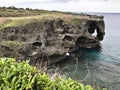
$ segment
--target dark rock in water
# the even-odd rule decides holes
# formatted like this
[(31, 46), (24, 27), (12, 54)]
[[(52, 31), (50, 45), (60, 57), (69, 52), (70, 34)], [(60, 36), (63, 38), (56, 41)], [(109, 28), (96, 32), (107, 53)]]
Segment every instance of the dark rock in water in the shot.
[[(65, 20), (58, 18), (60, 19), (48, 19), (37, 22), (33, 22), (28, 24), (24, 26), (20, 26), (10, 27), (5, 28), (0, 31), (0, 42), (1, 40), (0, 47), (0, 56), (3, 57), (13, 57), (22, 60), (31, 60), (31, 62), (46, 62), (46, 60), (50, 64), (61, 61), (62, 60), (66, 58), (66, 53), (71, 52), (73, 52), (76, 48), (77, 47), (91, 48), (95, 47), (99, 45), (101, 40), (103, 40), (105, 32), (104, 29), (105, 25), (104, 24), (103, 17), (91, 16), (90, 16), (86, 18), (79, 18), (76, 24), (73, 23), (74, 20), (71, 20), (71, 22), (66, 22)], [(96, 36), (92, 35), (96, 30), (97, 34)]]

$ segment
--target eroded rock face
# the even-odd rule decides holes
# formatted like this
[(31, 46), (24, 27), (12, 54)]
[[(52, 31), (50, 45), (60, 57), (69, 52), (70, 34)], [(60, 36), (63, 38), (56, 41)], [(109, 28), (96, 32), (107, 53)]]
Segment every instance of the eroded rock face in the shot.
[[(96, 21), (92, 20), (88, 21), (88, 20), (84, 22), (86, 22), (83, 26), (84, 28), (82, 30), (81, 36), (80, 34), (78, 38), (77, 37), (76, 45), (80, 47), (88, 48), (92, 48), (97, 46), (100, 45), (100, 41), (102, 41), (104, 37), (105, 33), (104, 28), (105, 28), (104, 21), (100, 20), (102, 21)], [(95, 33), (96, 30), (96, 36), (91, 34)]]
[[(58, 62), (66, 57), (66, 53), (74, 51), (77, 48), (75, 47), (91, 48), (95, 47), (99, 45), (101, 40), (103, 40), (105, 34), (104, 27), (105, 27), (104, 23), (103, 18), (99, 17), (95, 17), (89, 16), (89, 18), (85, 19), (79, 19), (77, 24), (70, 23), (63, 20), (63, 19), (45, 20), (43, 21), (30, 23), (24, 26), (14, 27), (8, 27), (2, 30), (1, 29), (0, 38), (0, 42), (1, 40), (0, 47), (0, 57), (14, 57), (21, 60), (31, 60), (31, 62), (35, 62), (35, 63), (39, 62), (43, 62), (46, 61), (50, 64), (56, 62)], [(96, 30), (97, 34), (96, 36), (92, 35)]]

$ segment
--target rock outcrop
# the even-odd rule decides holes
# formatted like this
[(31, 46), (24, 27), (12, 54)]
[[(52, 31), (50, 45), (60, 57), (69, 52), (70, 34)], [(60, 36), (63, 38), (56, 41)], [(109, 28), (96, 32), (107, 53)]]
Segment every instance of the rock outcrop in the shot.
[[(58, 62), (61, 60), (65, 59), (67, 53), (73, 52), (77, 48), (93, 48), (100, 45), (100, 41), (103, 40), (105, 33), (104, 29), (105, 25), (104, 24), (103, 17), (102, 17), (87, 15), (86, 18), (72, 19), (71, 22), (68, 22), (64, 20), (59, 18), (55, 19), (46, 19), (38, 22), (34, 22), (27, 24), (23, 26), (8, 27), (1, 30), (0, 33), (0, 42), (1, 40), (0, 47), (0, 57), (14, 57), (20, 60), (32, 60), (30, 61), (36, 63), (39, 62), (43, 62), (47, 61), (49, 64), (53, 63)], [(97, 35), (96, 36), (92, 35), (92, 34), (96, 32), (97, 32)]]

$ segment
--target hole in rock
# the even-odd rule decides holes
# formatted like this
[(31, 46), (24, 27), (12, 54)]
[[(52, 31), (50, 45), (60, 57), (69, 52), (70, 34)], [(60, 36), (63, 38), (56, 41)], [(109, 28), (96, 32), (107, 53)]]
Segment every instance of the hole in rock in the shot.
[(32, 45), (35, 46), (41, 46), (43, 44), (40, 42), (33, 42)]
[(68, 35), (65, 35), (64, 40), (72, 41), (73, 39), (73, 37)]
[(97, 37), (98, 32), (97, 31), (97, 27), (96, 22), (91, 22), (89, 25), (88, 32), (92, 35), (96, 37)]

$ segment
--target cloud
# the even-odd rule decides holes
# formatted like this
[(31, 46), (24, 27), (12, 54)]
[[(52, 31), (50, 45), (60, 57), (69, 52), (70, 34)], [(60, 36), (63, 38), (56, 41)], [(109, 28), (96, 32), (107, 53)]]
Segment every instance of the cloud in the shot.
[(50, 10), (55, 10), (64, 11), (79, 12), (119, 12), (120, 14), (120, 1), (118, 0), (106, 0), (108, 1), (102, 0), (8, 0), (10, 1), (6, 0), (0, 0), (0, 6), (12, 6), (19, 7), (28, 8), (26, 7), (33, 8), (43, 9)]
[(52, 0), (50, 1), (57, 2), (70, 2), (73, 1), (71, 2), (81, 1), (79, 0)]
[(50, 3), (65, 3), (73, 1), (73, 2), (78, 1), (80, 0), (8, 0), (10, 1), (6, 0), (0, 0), (0, 6), (11, 6), (15, 5), (16, 7), (16, 5), (25, 4), (23, 5), (28, 4), (35, 4), (40, 3), (38, 4), (47, 3), (45, 4)]
[(24, 4), (29, 3), (39, 3), (37, 2), (42, 3), (44, 2), (45, 3), (51, 1), (49, 0), (8, 0), (10, 1), (6, 0), (0, 0), (0, 6), (10, 6), (15, 5), (22, 4), (26, 3)]

